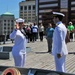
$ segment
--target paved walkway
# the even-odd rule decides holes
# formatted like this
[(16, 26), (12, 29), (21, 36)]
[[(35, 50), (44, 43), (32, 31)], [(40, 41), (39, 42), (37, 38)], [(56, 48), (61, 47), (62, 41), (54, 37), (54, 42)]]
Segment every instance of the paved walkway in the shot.
[[(43, 42), (38, 41), (40, 40), (38, 39), (39, 40), (33, 43), (31, 42), (32, 43), (27, 43), (27, 47), (31, 47), (31, 52), (27, 53), (26, 63), (25, 68), (35, 68), (42, 69), (55, 70), (55, 68), (54, 59), (52, 55), (47, 52), (48, 51), (47, 48), (47, 42), (45, 38)], [(72, 73), (75, 74), (75, 42), (71, 42), (67, 44), (68, 50), (69, 50), (69, 54), (67, 55), (66, 62), (66, 69), (68, 73)], [(5, 66), (3, 65), (8, 66), (14, 66), (14, 62), (12, 57), (10, 60), (0, 60), (0, 65), (2, 65)], [(3, 46), (12, 46), (14, 45), (10, 42), (4, 45), (0, 45)]]

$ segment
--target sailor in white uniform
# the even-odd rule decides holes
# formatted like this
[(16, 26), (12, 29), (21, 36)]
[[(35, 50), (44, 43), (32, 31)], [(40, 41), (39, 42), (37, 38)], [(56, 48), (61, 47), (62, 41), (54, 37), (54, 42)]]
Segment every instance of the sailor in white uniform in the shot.
[(24, 67), (25, 62), (26, 58), (26, 45), (27, 41), (26, 43), (26, 38), (22, 31), (21, 30), (23, 29), (24, 25), (24, 20), (20, 18), (16, 20), (16, 29), (12, 30), (14, 31), (10, 34), (10, 39), (14, 39), (15, 42), (13, 47), (12, 50), (12, 54), (14, 58), (15, 66)]
[(54, 17), (53, 20), (56, 25), (53, 35), (53, 42), (52, 49), (52, 53), (54, 56), (55, 61), (56, 71), (65, 72), (66, 72), (65, 66), (65, 62), (66, 56), (68, 53), (67, 46), (65, 40), (67, 32), (67, 28), (65, 26), (62, 22), (62, 20), (65, 15), (61, 13), (55, 12), (53, 12)]

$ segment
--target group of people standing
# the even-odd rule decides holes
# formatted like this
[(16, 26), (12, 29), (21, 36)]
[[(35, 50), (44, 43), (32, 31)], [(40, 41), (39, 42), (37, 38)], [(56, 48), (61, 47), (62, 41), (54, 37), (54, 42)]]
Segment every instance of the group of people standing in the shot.
[[(51, 23), (49, 23), (48, 28), (46, 30), (46, 37), (48, 45), (48, 52), (51, 52), (54, 57), (56, 69), (56, 71), (65, 72), (66, 72), (65, 66), (65, 62), (66, 56), (68, 53), (67, 46), (65, 41), (67, 33), (67, 29), (66, 27), (62, 22), (62, 20), (65, 15), (62, 13), (57, 12), (53, 12), (53, 19), (55, 26), (56, 24), (55, 29), (53, 28)], [(35, 41), (37, 40), (37, 35), (39, 29), (40, 41), (43, 41), (43, 37), (44, 27), (41, 23), (39, 26), (39, 28), (34, 22), (34, 25), (30, 25), (30, 27), (25, 27), (29, 30), (31, 30), (30, 34), (31, 32), (33, 33), (32, 36), (34, 38), (30, 39), (29, 36), (30, 36), (29, 34), (24, 32), (23, 27), (24, 29), (24, 20), (20, 18), (16, 20), (16, 30), (15, 28), (11, 34), (10, 33), (10, 38), (15, 40), (15, 41), (14, 45), (12, 49), (12, 53), (14, 58), (15, 66), (25, 67), (24, 66), (26, 58), (26, 42), (27, 44), (26, 39), (26, 35), (28, 35), (28, 41), (30, 41), (30, 40), (34, 42)], [(68, 28), (71, 30), (71, 29), (69, 26)], [(73, 30), (73, 27), (72, 28)]]
[(38, 27), (36, 23), (33, 24), (31, 24), (24, 27), (25, 32), (26, 32), (28, 43), (30, 42), (34, 42), (37, 41), (38, 37), (38, 33), (39, 33), (40, 41), (43, 41), (44, 28), (44, 25), (43, 27), (42, 22)]
[(25, 32), (26, 32), (28, 43), (31, 42), (35, 42), (37, 40), (38, 32), (38, 27), (35, 22), (33, 25), (31, 24), (24, 27)]
[(50, 23), (49, 23), (47, 28), (46, 29), (46, 36), (48, 47), (48, 52), (51, 52), (52, 50), (52, 41), (54, 29), (52, 26), (54, 26)]

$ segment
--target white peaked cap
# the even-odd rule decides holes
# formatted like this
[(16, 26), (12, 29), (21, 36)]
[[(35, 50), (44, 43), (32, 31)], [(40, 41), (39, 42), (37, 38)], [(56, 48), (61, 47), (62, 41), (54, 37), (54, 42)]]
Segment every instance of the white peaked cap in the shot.
[(24, 19), (20, 18), (19, 17), (16, 21), (17, 23), (22, 22), (24, 22)]
[(57, 12), (53, 12), (54, 15), (60, 15), (64, 17), (65, 15), (63, 13)]

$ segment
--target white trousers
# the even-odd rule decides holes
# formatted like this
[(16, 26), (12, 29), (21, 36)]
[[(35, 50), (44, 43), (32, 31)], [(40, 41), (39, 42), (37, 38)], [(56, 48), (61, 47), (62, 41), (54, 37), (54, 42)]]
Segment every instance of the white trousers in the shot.
[(17, 55), (13, 55), (14, 59), (15, 66), (24, 67), (25, 62), (26, 58), (26, 54), (21, 54)]
[(54, 56), (56, 68), (56, 71), (65, 72), (66, 72), (65, 65), (65, 61), (66, 55), (64, 55), (60, 58), (57, 58), (57, 56)]

